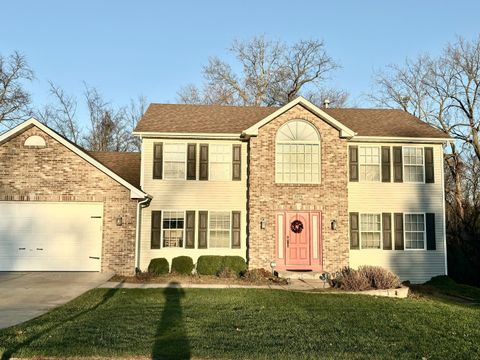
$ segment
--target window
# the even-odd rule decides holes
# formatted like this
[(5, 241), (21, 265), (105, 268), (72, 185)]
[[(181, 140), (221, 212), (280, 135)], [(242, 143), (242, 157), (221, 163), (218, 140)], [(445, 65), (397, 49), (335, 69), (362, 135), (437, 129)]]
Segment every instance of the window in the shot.
[(184, 180), (186, 171), (186, 144), (165, 143), (163, 146), (164, 170), (164, 179), (180, 179)]
[(300, 120), (294, 120), (286, 123), (278, 130), (276, 137), (276, 157), (275, 174), (277, 183), (316, 183), (320, 182), (320, 140), (319, 135), (315, 127), (306, 121)]
[(404, 182), (424, 182), (424, 164), (423, 147), (404, 147), (403, 150), (404, 174)]
[(163, 247), (183, 247), (184, 231), (184, 212), (180, 211), (164, 211), (162, 227), (163, 229)]
[(380, 147), (359, 147), (359, 156), (360, 176), (360, 180), (365, 181), (380, 181)]
[(209, 148), (210, 148), (210, 152), (209, 156), (210, 160), (210, 180), (231, 180), (232, 178), (231, 172), (232, 154), (232, 146), (224, 144), (211, 144)]
[(360, 214), (361, 248), (366, 249), (380, 249), (381, 245), (381, 214)]
[(209, 248), (230, 248), (230, 232), (231, 228), (230, 219), (230, 212), (210, 212), (209, 229)]
[(425, 249), (425, 214), (404, 214), (405, 242), (405, 249)]

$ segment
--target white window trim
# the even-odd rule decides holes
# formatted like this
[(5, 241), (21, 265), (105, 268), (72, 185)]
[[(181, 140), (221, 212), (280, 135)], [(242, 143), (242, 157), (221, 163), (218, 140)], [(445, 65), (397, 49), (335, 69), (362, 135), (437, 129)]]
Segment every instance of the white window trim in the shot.
[[(425, 184), (425, 176), (426, 178), (425, 169), (425, 161), (424, 146), (418, 145), (403, 145), (402, 148), (402, 171), (403, 183), (418, 184)], [(404, 149), (406, 148), (421, 148), (422, 150), (422, 159), (423, 177), (423, 181), (406, 181), (405, 178), (405, 165), (404, 156), (405, 152)], [(413, 165), (406, 165), (409, 166), (415, 166)]]
[[(300, 118), (301, 119), (293, 119), (286, 122), (280, 126), (275, 134), (274, 164), (274, 169), (275, 183), (280, 184), (321, 184), (322, 182), (322, 140), (318, 129), (315, 125), (308, 121)], [(318, 145), (318, 158), (319, 160), (318, 181), (313, 182), (303, 182), (279, 181), (277, 178), (277, 157), (278, 145), (292, 145), (290, 144), (309, 145)], [(296, 121), (302, 121), (313, 127), (316, 132), (318, 136), (319, 141), (277, 141), (277, 136), (279, 129), (289, 122), (293, 122)]]
[[(366, 145), (358, 145), (358, 149), (363, 148), (378, 148), (379, 152), (379, 160), (378, 164), (379, 170), (379, 180), (362, 180), (361, 177), (361, 169), (360, 154), (360, 150), (358, 153), (358, 180), (359, 182), (368, 183), (377, 183), (382, 182), (382, 157), (381, 146), (377, 145), (370, 145), (372, 146)], [(375, 164), (366, 163), (362, 165), (375, 165), (377, 164)]]
[[(383, 228), (382, 213), (369, 212), (367, 213), (360, 213), (359, 211), (359, 217), (358, 221), (359, 227), (359, 250), (368, 250), (366, 251), (372, 250), (376, 251), (381, 250), (383, 250)], [(361, 216), (363, 215), (380, 215), (380, 247), (376, 248), (363, 248), (362, 246), (363, 242), (362, 237), (362, 225)]]
[[(209, 172), (208, 181), (218, 182), (222, 182), (233, 181), (232, 177), (233, 165), (233, 143), (229, 144), (219, 143), (221, 144), (214, 144), (210, 143), (208, 147), (208, 170)], [(211, 163), (212, 165), (211, 156), (211, 149), (212, 145), (220, 145), (229, 146), (230, 148), (230, 154), (229, 171), (229, 175), (228, 179), (224, 180), (220, 179), (212, 179), (212, 174)]]
[[(206, 210), (208, 213), (208, 220), (207, 218), (208, 224), (207, 245), (207, 249), (220, 249), (218, 250), (232, 249), (232, 244), (231, 246), (232, 238), (232, 211), (234, 210)], [(229, 246), (227, 247), (210, 247), (210, 230), (211, 232), (210, 222), (211, 212), (228, 212), (229, 214), (230, 223), (229, 230)]]
[[(187, 143), (179, 142), (164, 142), (162, 158), (162, 180), (167, 181), (182, 181), (187, 180), (187, 163), (188, 149), (188, 145)], [(165, 178), (165, 147), (166, 143), (168, 146), (169, 144), (174, 145), (184, 145), (184, 171), (185, 175), (183, 179), (180, 178), (170, 179)]]
[[(161, 232), (160, 245), (160, 249), (153, 249), (151, 250), (172, 249), (185, 249), (185, 245), (186, 225), (186, 210), (166, 209), (160, 209), (156, 211), (161, 211)], [(163, 233), (164, 229), (163, 224), (165, 212), (182, 212), (183, 214), (184, 222), (183, 229), (183, 233), (182, 246), (180, 247), (165, 247), (163, 246), (164, 240), (164, 235)]]
[[(427, 240), (426, 237), (426, 213), (422, 212), (407, 212), (403, 213), (403, 251), (426, 251)], [(406, 224), (405, 219), (406, 215), (423, 215), (424, 225), (423, 233), (424, 235), (424, 247), (423, 249), (411, 248), (407, 248), (406, 245), (406, 232), (407, 234), (406, 228)], [(419, 231), (414, 231), (417, 232), (421, 232)], [(412, 231), (407, 231), (410, 232)]]

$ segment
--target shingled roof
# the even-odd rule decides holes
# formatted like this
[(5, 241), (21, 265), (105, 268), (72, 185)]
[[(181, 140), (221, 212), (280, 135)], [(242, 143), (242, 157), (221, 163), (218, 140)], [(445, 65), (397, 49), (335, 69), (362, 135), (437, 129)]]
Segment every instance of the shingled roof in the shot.
[[(149, 107), (134, 131), (139, 133), (143, 132), (217, 134), (239, 134), (276, 111), (279, 107), (270, 107), (203, 105), (169, 104), (159, 104), (153, 103)], [(444, 133), (402, 110), (390, 109), (332, 108), (326, 109), (322, 107), (322, 110), (361, 136), (399, 137), (448, 138)]]
[(99, 162), (121, 177), (135, 187), (140, 188), (140, 172), (141, 156), (139, 152), (114, 152), (92, 151), (86, 152)]

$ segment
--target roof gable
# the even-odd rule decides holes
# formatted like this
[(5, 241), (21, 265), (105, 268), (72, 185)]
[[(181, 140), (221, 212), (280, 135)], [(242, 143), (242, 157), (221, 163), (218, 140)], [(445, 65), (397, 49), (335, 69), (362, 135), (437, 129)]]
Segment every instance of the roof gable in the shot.
[(0, 144), (5, 142), (21, 133), (27, 129), (33, 126), (38, 128), (69, 149), (70, 150), (98, 169), (125, 187), (130, 190), (131, 198), (144, 198), (148, 195), (130, 183), (106, 166), (97, 160), (85, 151), (48, 127), (44, 125), (34, 118), (31, 118), (1, 135), (0, 136)]
[(297, 97), (296, 99), (290, 102), (269, 115), (265, 118), (243, 131), (247, 135), (258, 135), (258, 131), (260, 128), (279, 116), (297, 105), (301, 105), (308, 110), (313, 113), (339, 131), (341, 137), (352, 137), (356, 134), (354, 131), (338, 121), (334, 118), (313, 104), (302, 97)]

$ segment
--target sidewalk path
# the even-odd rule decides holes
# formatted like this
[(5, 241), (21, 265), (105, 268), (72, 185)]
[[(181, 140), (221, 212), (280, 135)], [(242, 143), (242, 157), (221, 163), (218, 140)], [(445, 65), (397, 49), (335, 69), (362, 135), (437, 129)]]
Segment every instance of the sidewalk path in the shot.
[(291, 280), (288, 285), (273, 284), (269, 285), (249, 285), (227, 284), (200, 284), (188, 283), (184, 284), (174, 283), (137, 283), (115, 282), (107, 282), (98, 287), (102, 288), (114, 288), (137, 289), (168, 288), (188, 288), (211, 289), (233, 289), (240, 288), (263, 289), (291, 290), (296, 291), (308, 291), (324, 289), (324, 282), (319, 280), (312, 280), (297, 279)]

